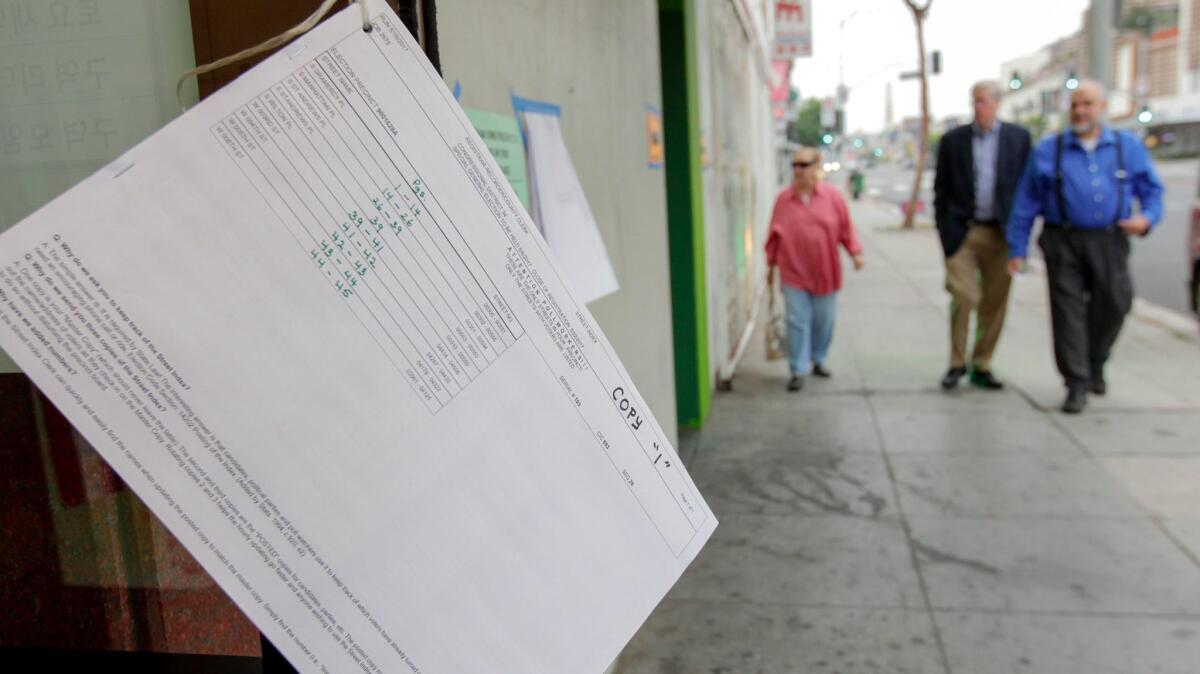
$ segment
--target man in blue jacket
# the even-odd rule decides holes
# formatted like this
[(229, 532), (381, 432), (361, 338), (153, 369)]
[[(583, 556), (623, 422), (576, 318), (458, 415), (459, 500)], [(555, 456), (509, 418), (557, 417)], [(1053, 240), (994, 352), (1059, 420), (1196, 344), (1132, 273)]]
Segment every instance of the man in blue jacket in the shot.
[[(1103, 369), (1134, 298), (1128, 267), (1129, 236), (1147, 234), (1161, 218), (1163, 187), (1140, 140), (1130, 134), (1114, 130), (1102, 124), (1106, 104), (1104, 87), (1095, 81), (1083, 81), (1071, 96), (1070, 129), (1037, 144), (1019, 187), (1007, 228), (1010, 274), (1017, 274), (1024, 264), (1034, 217), (1043, 215), (1044, 227), (1039, 241), (1048, 274), (1055, 358), (1069, 393), (1061, 409), (1067, 413), (1079, 413), (1086, 407), (1088, 394), (1105, 395), (1107, 388)], [(1132, 215), (1132, 201), (1138, 199), (1140, 214)]]

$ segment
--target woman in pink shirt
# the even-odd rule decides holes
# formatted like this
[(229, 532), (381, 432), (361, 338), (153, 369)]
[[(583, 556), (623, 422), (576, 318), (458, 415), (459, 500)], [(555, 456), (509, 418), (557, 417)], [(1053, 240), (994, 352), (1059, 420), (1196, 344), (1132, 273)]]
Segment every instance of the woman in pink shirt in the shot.
[(862, 247), (851, 222), (845, 200), (836, 188), (821, 180), (819, 152), (812, 148), (801, 148), (793, 157), (793, 183), (780, 193), (775, 203), (766, 245), (769, 284), (773, 284), (775, 268), (779, 267), (786, 304), (789, 364), (791, 375), (786, 390), (797, 391), (803, 387), (804, 377), (810, 372), (819, 378), (832, 376), (824, 364), (833, 335), (836, 296), (842, 281), (841, 265), (838, 253), (839, 243), (851, 254), (856, 271), (864, 266)]

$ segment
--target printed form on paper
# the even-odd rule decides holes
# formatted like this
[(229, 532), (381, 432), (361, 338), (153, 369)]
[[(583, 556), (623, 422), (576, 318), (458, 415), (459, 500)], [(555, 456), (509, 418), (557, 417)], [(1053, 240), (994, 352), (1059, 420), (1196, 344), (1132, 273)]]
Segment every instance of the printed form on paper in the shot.
[(295, 666), (302, 672), (602, 672), (710, 537), (717, 523), (607, 340), (570, 289), (496, 163), (432, 67), (385, 3), (372, 0), (372, 31), (363, 31), (358, 7), (346, 8), (0, 237), (0, 344)]

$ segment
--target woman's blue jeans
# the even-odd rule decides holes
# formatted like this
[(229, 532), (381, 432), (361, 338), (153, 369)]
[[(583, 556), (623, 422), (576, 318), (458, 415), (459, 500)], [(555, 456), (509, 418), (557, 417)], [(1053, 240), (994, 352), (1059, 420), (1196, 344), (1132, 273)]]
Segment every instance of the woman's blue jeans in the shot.
[(836, 292), (820, 296), (813, 295), (805, 291), (783, 285), (786, 305), (788, 353), (791, 373), (797, 375), (806, 375), (811, 371), (813, 363), (824, 364), (831, 344), (836, 316)]

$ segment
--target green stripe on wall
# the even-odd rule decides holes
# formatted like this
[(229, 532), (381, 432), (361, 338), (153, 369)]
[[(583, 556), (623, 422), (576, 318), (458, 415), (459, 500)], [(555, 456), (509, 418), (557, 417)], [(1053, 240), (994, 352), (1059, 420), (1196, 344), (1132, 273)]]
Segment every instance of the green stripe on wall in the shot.
[(678, 424), (684, 428), (697, 428), (704, 422), (711, 404), (712, 388), (709, 373), (703, 203), (695, 39), (695, 3), (691, 0), (659, 0), (660, 38), (670, 266)]

